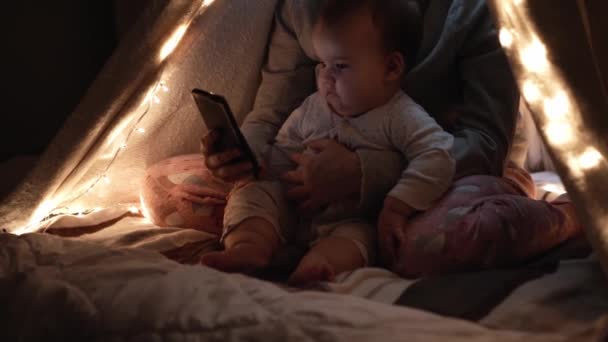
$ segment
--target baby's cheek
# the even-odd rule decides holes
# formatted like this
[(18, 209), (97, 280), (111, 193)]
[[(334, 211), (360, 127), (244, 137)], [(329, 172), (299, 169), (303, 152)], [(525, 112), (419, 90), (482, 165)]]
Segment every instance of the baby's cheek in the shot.
[(324, 93), (326, 89), (324, 88), (323, 83), (318, 77), (316, 80), (316, 85), (318, 90), (322, 93)]

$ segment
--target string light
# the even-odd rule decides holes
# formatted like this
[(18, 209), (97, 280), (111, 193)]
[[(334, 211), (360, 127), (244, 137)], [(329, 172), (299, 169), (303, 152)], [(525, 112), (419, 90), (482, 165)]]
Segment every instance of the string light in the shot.
[(600, 165), (600, 163), (604, 158), (595, 148), (589, 147), (583, 154), (579, 156), (578, 161), (581, 169), (586, 170), (592, 169)]
[(135, 206), (131, 206), (130, 208), (129, 206), (129, 212), (136, 215), (137, 214), (139, 214), (139, 208)]
[[(81, 208), (58, 207), (56, 200), (47, 200), (38, 206), (31, 217), (27, 226), (14, 231), (21, 233), (35, 231), (40, 224), (51, 217), (62, 215), (83, 215), (89, 212)], [(111, 159), (102, 174), (95, 180), (84, 190), (73, 198), (64, 202), (68, 203), (74, 201), (88, 193), (100, 183), (110, 184), (111, 180), (106, 174), (121, 151), (125, 150), (132, 133), (144, 134), (147, 130), (141, 126), (129, 132), (125, 140), (113, 154), (102, 155), (101, 159)], [(194, 17), (199, 15), (203, 12), (200, 11), (192, 13), (186, 24), (180, 25), (163, 45), (160, 51), (160, 62), (164, 61), (176, 48), (182, 39)], [(151, 103), (158, 104), (162, 101), (157, 94), (159, 90), (167, 94), (170, 90), (163, 80), (159, 80), (147, 93), (139, 107), (147, 107), (135, 122), (136, 126), (142, 120), (149, 111)], [(124, 120), (111, 132), (106, 140), (106, 145), (111, 145), (115, 140), (119, 136), (131, 122), (131, 120)], [(213, 0), (206, 0), (201, 3), (201, 8), (207, 7), (213, 3)], [(140, 212), (138, 208), (133, 206), (129, 208), (130, 212), (135, 213), (135, 211)], [(102, 210), (104, 208), (94, 208), (91, 212)], [(145, 215), (145, 207), (141, 210)]]
[(82, 208), (84, 207), (76, 206), (78, 207), (70, 207), (68, 210), (68, 212), (73, 213), (73, 215), (78, 216), (82, 216), (86, 214), (86, 209)]
[(568, 123), (564, 122), (550, 122), (545, 126), (545, 130), (547, 134), (548, 139), (555, 144), (559, 145), (563, 145), (572, 142), (574, 139), (574, 133), (571, 127)]
[(58, 204), (56, 201), (52, 200), (48, 200), (48, 201), (43, 202), (36, 210), (31, 218), (28, 226), (33, 226), (42, 221), (52, 210), (56, 208)]
[[(595, 181), (601, 181), (600, 171), (604, 174), (608, 173), (608, 164), (602, 150), (597, 147), (597, 137), (580, 127), (588, 127), (589, 123), (584, 120), (581, 102), (588, 96), (584, 94), (578, 99), (569, 90), (568, 79), (561, 73), (572, 74), (573, 69), (563, 68), (553, 63), (553, 60), (570, 64), (576, 61), (564, 60), (550, 56), (537, 30), (537, 24), (545, 25), (542, 34), (548, 35), (553, 24), (543, 20), (535, 18), (522, 0), (490, 0), (488, 4), (493, 12), (501, 30), (508, 30), (516, 35), (511, 43), (511, 48), (505, 49), (525, 98), (537, 124), (543, 129), (547, 144), (555, 159), (556, 165), (565, 172), (561, 175), (572, 187), (573, 195), (578, 199), (572, 203), (580, 210), (586, 210), (588, 214), (585, 221), (585, 228), (587, 239), (593, 246), (604, 271), (608, 275), (608, 248), (605, 242), (608, 240), (608, 216), (600, 200), (605, 195)], [(593, 110), (604, 108), (584, 108), (598, 115), (602, 112)], [(572, 14), (574, 16), (585, 15), (585, 9)]]
[[(60, 215), (75, 215), (89, 212), (68, 208), (61, 208), (59, 209), (48, 204), (39, 208), (41, 213), (34, 215), (30, 221), (30, 226), (35, 226), (50, 217)], [(72, 202), (89, 193), (101, 182), (105, 183), (107, 185), (111, 184), (111, 180), (106, 174), (102, 174), (85, 189), (78, 195), (66, 202)], [(100, 157), (103, 159), (112, 159), (107, 166), (104, 172), (107, 172), (111, 166), (113, 162), (118, 156), (120, 151), (127, 149), (127, 142), (131, 136), (130, 133), (114, 154), (107, 154)], [(159, 89), (163, 88), (164, 81), (160, 80), (146, 95), (146, 99), (154, 98)], [(122, 123), (114, 130), (112, 132), (109, 139), (113, 141), (118, 135), (122, 131), (126, 128), (126, 125), (132, 120), (129, 120)], [(148, 100), (141, 103), (147, 107), (142, 115), (137, 119), (136, 126), (150, 110), (150, 104)], [(146, 131), (142, 126), (132, 131), (142, 134)], [(92, 209), (92, 213), (97, 210), (103, 210), (100, 208)], [(169, 87), (164, 87), (168, 91)], [(33, 227), (32, 231), (36, 229)]]
[(567, 120), (567, 115), (570, 110), (570, 102), (567, 95), (561, 90), (555, 97), (546, 99), (544, 102), (544, 111), (547, 117), (551, 120)]
[(520, 57), (525, 67), (529, 69), (530, 71), (539, 73), (547, 70), (549, 63), (547, 57), (547, 52), (545, 46), (537, 38), (532, 41), (532, 43), (523, 49)]
[(121, 121), (111, 132), (106, 140), (106, 146), (110, 146), (122, 135), (125, 130), (129, 125), (133, 119), (130, 117), (125, 120)]
[(152, 216), (150, 214), (148, 210), (144, 200), (143, 195), (140, 194), (140, 206), (142, 215), (149, 221), (151, 221)]
[(524, 83), (522, 91), (525, 99), (529, 102), (535, 102), (541, 99), (542, 96), (540, 90), (537, 85), (534, 84), (533, 81), (528, 80), (524, 82)]
[(543, 186), (542, 185), (542, 189), (548, 192), (556, 193), (557, 194), (561, 194), (566, 193), (566, 191), (562, 185), (556, 184), (547, 184)]
[(499, 38), (501, 45), (506, 48), (510, 48), (513, 44), (513, 35), (508, 29), (504, 28), (503, 27), (500, 31)]

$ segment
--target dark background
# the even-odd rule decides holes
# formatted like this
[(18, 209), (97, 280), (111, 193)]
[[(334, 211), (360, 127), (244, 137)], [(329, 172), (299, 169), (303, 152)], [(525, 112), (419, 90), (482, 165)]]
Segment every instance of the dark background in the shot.
[(60, 0), (56, 1), (8, 1), (4, 3), (0, 19), (3, 27), (0, 31), (2, 40), (1, 60), (0, 117), (0, 164), (18, 156), (35, 156), (41, 153), (73, 110), (108, 58), (122, 35), (136, 19), (146, 0)]

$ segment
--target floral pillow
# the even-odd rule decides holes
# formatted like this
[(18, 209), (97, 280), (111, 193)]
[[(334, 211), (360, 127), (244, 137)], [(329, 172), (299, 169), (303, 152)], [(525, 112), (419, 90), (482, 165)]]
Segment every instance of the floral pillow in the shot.
[(221, 234), (224, 210), (227, 196), (231, 189), (231, 185), (215, 179), (207, 169), (204, 164), (203, 156), (199, 154), (192, 154), (170, 158), (153, 165), (146, 170), (141, 196), (142, 203), (148, 216), (155, 225), (164, 226), (191, 228), (215, 234)]

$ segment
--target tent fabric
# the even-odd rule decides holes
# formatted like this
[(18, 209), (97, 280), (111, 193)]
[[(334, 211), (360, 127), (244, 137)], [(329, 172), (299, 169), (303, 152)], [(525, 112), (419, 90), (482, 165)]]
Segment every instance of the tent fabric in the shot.
[[(127, 36), (33, 171), (11, 196), (0, 204), (0, 226), (10, 232), (22, 232), (31, 221), (30, 229), (54, 226), (102, 229), (104, 234), (89, 234), (90, 242), (58, 239), (49, 235), (34, 234), (17, 237), (2, 233), (2, 258), (0, 276), (10, 275), (9, 281), (0, 284), (18, 290), (10, 308), (30, 303), (33, 312), (47, 313), (50, 318), (56, 310), (44, 311), (67, 293), (66, 310), (82, 316), (55, 328), (64, 333), (65, 324), (91, 318), (88, 324), (100, 317), (108, 320), (101, 323), (120, 324), (115, 334), (129, 334), (129, 322), (154, 331), (155, 338), (167, 337), (165, 327), (176, 327), (152, 314), (154, 310), (143, 310), (151, 315), (141, 320), (112, 317), (116, 308), (129, 310), (129, 303), (137, 302), (140, 308), (154, 308), (154, 303), (166, 300), (165, 312), (184, 312), (182, 322), (198, 332), (211, 327), (203, 324), (210, 317), (229, 317), (213, 327), (241, 324), (251, 317), (235, 313), (234, 315), (222, 316), (218, 309), (225, 304), (222, 300), (207, 302), (208, 297), (199, 298), (211, 311), (184, 310), (182, 307), (171, 306), (171, 295), (182, 303), (195, 302), (177, 295), (191, 283), (220, 281), (208, 290), (221, 292), (225, 288), (247, 287), (250, 294), (236, 298), (244, 303), (252, 303), (248, 295), (265, 294), (257, 298), (270, 306), (256, 307), (262, 319), (256, 322), (281, 322), (282, 311), (274, 311), (271, 316), (264, 308), (284, 305), (293, 309), (313, 297), (307, 295), (291, 298), (278, 291), (267, 291), (268, 285), (246, 278), (219, 276), (219, 273), (200, 267), (195, 270), (194, 282), (185, 281), (192, 269), (179, 265), (155, 253), (148, 253), (136, 249), (111, 250), (99, 245), (134, 247), (164, 252), (169, 256), (181, 246), (205, 240), (204, 250), (217, 248), (209, 234), (199, 231), (141, 225), (111, 225), (114, 220), (144, 220), (127, 216), (130, 206), (139, 205), (139, 192), (145, 171), (150, 165), (177, 155), (198, 152), (200, 138), (205, 129), (190, 96), (190, 89), (197, 87), (224, 95), (240, 121), (253, 105), (276, 0), (206, 2), (186, 0), (156, 1), (146, 9), (136, 28)], [(392, 308), (377, 309), (374, 305), (335, 303), (343, 299), (326, 297), (312, 303), (319, 306), (294, 317), (295, 319), (310, 320), (298, 327), (297, 323), (288, 323), (296, 329), (315, 327), (317, 321), (310, 321), (321, 311), (328, 316), (345, 311), (375, 312), (378, 316), (371, 315), (355, 324), (352, 317), (343, 319), (359, 332), (376, 324), (389, 324), (381, 336), (399, 339), (420, 329), (420, 337), (436, 337), (439, 330), (452, 337), (470, 341), (472, 335), (478, 340), (518, 340), (528, 335), (494, 332), (460, 322), (438, 320), (452, 327), (430, 331), (428, 314), (409, 316)], [(114, 302), (112, 291), (103, 292), (98, 285), (115, 286), (97, 273), (99, 265), (107, 265), (108, 274), (143, 276), (140, 289), (134, 286), (128, 290), (135, 295), (133, 301)], [(84, 211), (83, 217), (56, 216), (41, 226), (38, 221), (58, 209), (72, 213)], [(166, 43), (176, 40), (175, 32), (184, 34), (176, 48), (165, 60)], [(495, 312), (486, 318), (489, 325), (516, 317)], [(144, 271), (157, 270), (168, 277), (147, 278)], [(562, 336), (539, 336), (538, 340), (568, 340)], [(162, 288), (145, 287), (146, 279), (162, 284)], [(579, 291), (580, 287), (561, 288), (553, 295), (558, 296), (565, 291)], [(339, 324), (324, 331), (321, 325), (318, 334), (340, 330)], [(336, 332), (340, 337), (360, 336), (347, 331)], [(515, 308), (522, 303), (514, 300), (503, 305)], [(213, 313), (196, 325), (199, 314)], [(544, 285), (527, 288), (536, 295)], [(87, 296), (100, 295), (93, 306)], [(538, 306), (542, 306), (544, 298), (539, 295)], [(36, 285), (47, 284), (36, 292)], [(184, 33), (181, 29), (192, 23)], [(255, 329), (246, 332), (263, 333)], [(236, 333), (238, 329), (224, 331)]]
[[(128, 34), (79, 105), (25, 181), (0, 204), (0, 226), (14, 232), (21, 232), (31, 222), (37, 223), (58, 208), (60, 212), (79, 212), (94, 208), (118, 208), (137, 204), (142, 175), (147, 167), (170, 156), (198, 152), (199, 142), (205, 130), (189, 92), (195, 87), (221, 94), (226, 97), (239, 120), (251, 109), (258, 85), (276, 0), (246, 1), (177, 1), (156, 1), (153, 6), (145, 8), (136, 28)], [(172, 54), (163, 60), (161, 56), (168, 51), (166, 42), (177, 42), (175, 32), (182, 33), (184, 27), (188, 27)]]
[(602, 8), (603, 0), (580, 0), (561, 3), (558, 7), (552, 0), (543, 0), (523, 2), (490, 0), (488, 5), (496, 21), (502, 46), (509, 59), (511, 67), (526, 101), (540, 130), (542, 140), (546, 143), (553, 162), (564, 183), (577, 213), (579, 223), (584, 227), (588, 239), (597, 254), (606, 274), (608, 274), (608, 247), (607, 240), (608, 208), (605, 203), (608, 186), (606, 179), (608, 172), (608, 147), (606, 140), (608, 129), (608, 90), (604, 81), (606, 61), (601, 58), (606, 45), (598, 42), (597, 37), (605, 35), (605, 23), (600, 13), (592, 10)]

